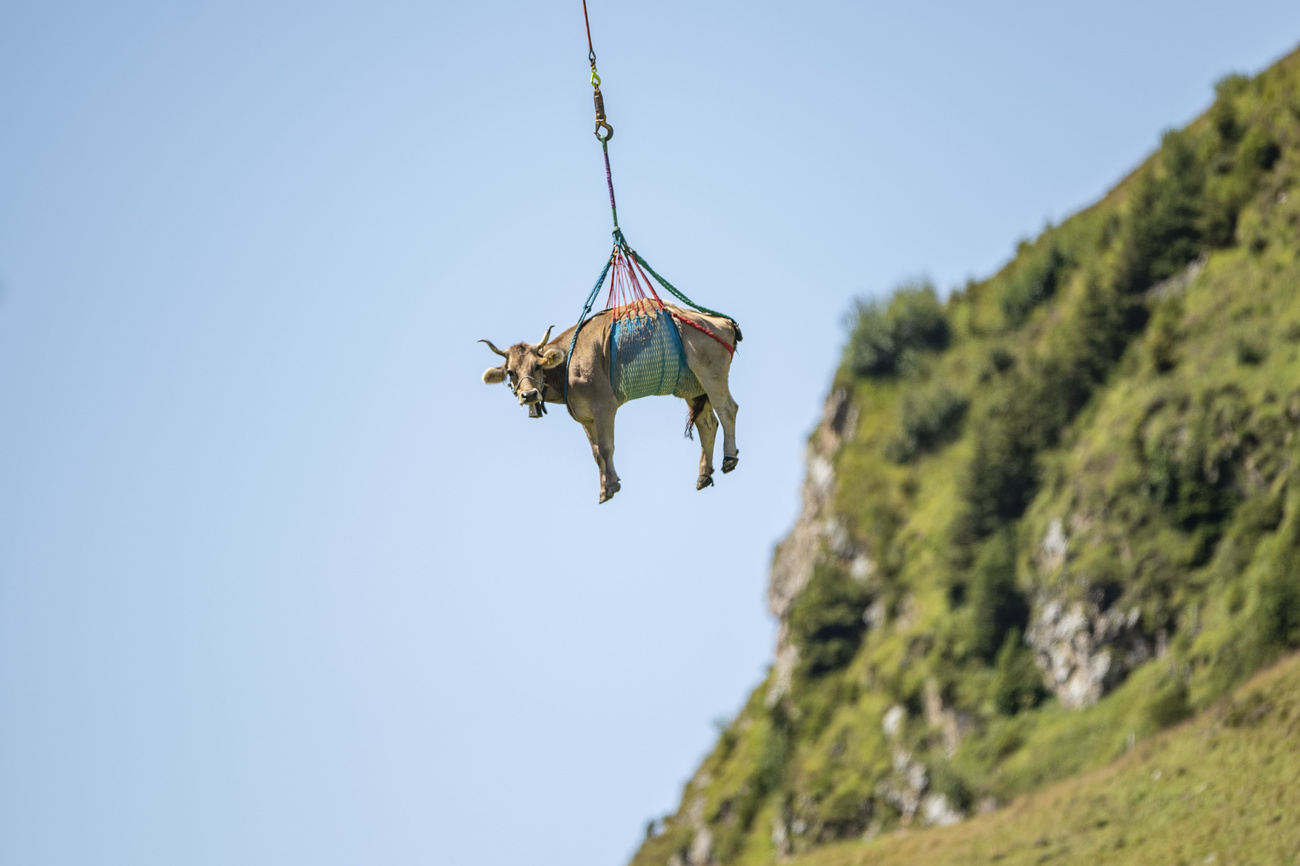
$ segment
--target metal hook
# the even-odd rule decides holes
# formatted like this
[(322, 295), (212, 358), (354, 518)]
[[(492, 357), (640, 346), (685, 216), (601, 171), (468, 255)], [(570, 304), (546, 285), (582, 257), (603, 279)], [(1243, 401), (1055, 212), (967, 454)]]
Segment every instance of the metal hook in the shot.
[[(606, 121), (598, 119), (595, 126), (595, 135), (602, 144), (606, 143), (611, 140), (614, 132), (612, 127)], [(606, 133), (602, 136), (602, 130)]]

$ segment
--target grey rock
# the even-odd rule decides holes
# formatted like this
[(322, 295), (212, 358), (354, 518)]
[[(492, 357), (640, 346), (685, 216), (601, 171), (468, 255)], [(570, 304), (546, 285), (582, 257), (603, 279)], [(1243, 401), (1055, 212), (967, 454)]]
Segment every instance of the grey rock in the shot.
[(1068, 601), (1045, 592), (1039, 594), (1034, 603), (1026, 639), (1049, 688), (1056, 694), (1063, 707), (1075, 709), (1091, 706), (1121, 682), (1133, 668), (1152, 657), (1152, 649), (1140, 627), (1140, 612), (1136, 607), (1126, 611), (1115, 608), (1104, 611), (1092, 601)]
[(806, 473), (802, 491), (802, 508), (793, 528), (774, 550), (767, 594), (767, 606), (780, 623), (773, 667), (774, 675), (767, 697), (768, 706), (774, 705), (788, 694), (792, 674), (798, 658), (797, 648), (790, 642), (785, 622), (793, 604), (810, 580), (818, 563), (829, 560), (837, 562), (856, 580), (867, 584), (875, 573), (875, 564), (868, 554), (856, 546), (847, 528), (831, 507), (837, 481), (832, 457), (856, 427), (857, 413), (847, 388), (836, 389), (828, 398), (822, 421), (809, 443), (806, 453)]
[[(1041, 585), (1033, 597), (1030, 619), (1025, 638), (1046, 683), (1063, 707), (1075, 709), (1090, 706), (1124, 680), (1132, 669), (1152, 657), (1156, 651), (1140, 627), (1139, 609), (1102, 608), (1099, 593), (1089, 592), (1086, 577), (1069, 573), (1071, 543), (1061, 518), (1053, 518), (1034, 558)], [(1085, 533), (1092, 523), (1085, 515), (1074, 515), (1069, 522), (1073, 533)]]
[(704, 794), (699, 794), (694, 798), (688, 811), (688, 816), (693, 832), (692, 840), (686, 855), (686, 866), (711, 866), (712, 862), (713, 844), (712, 832), (705, 820), (705, 809), (706, 803)]
[(966, 819), (964, 813), (954, 807), (943, 793), (929, 793), (922, 799), (920, 808), (922, 821), (927, 825), (941, 827), (950, 826)]
[(907, 714), (906, 709), (900, 705), (894, 705), (887, 710), (882, 720), (882, 727), (883, 731), (888, 738), (892, 739), (896, 738), (901, 731), (903, 722), (905, 721)]

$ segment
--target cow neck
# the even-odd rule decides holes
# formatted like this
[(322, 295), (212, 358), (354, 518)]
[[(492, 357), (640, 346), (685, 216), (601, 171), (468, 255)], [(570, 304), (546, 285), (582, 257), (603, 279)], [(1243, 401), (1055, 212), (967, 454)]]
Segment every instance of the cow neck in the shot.
[(546, 386), (544, 397), (545, 402), (562, 404), (566, 403), (565, 394), (568, 365), (567, 358), (565, 362), (554, 367), (544, 370), (544, 379)]

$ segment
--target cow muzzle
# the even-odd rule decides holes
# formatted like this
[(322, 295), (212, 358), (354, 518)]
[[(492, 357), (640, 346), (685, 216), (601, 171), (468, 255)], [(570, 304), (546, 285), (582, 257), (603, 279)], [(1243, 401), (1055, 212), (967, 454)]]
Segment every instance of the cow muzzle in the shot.
[[(544, 398), (545, 384), (537, 387), (539, 383), (531, 377), (526, 376), (521, 379), (515, 392), (520, 405), (529, 407), (529, 418), (541, 418), (546, 412)], [(533, 387), (524, 387), (527, 382), (532, 382)]]

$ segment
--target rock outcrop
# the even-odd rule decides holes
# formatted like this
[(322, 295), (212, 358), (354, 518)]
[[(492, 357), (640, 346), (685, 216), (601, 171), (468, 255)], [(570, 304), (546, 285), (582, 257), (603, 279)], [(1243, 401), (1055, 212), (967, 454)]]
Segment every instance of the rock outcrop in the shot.
[(965, 814), (951, 803), (946, 795), (931, 788), (929, 771), (925, 765), (916, 759), (912, 752), (902, 746), (900, 740), (907, 717), (905, 708), (896, 704), (886, 712), (882, 720), (882, 730), (892, 743), (893, 774), (877, 786), (877, 794), (900, 811), (902, 826), (908, 826), (919, 817), (920, 823), (927, 826), (949, 826), (965, 819)]
[(1037, 562), (1040, 574), (1051, 578), (1034, 594), (1029, 625), (1025, 637), (1047, 684), (1063, 707), (1075, 709), (1090, 706), (1123, 681), (1132, 669), (1152, 657), (1154, 650), (1141, 627), (1141, 612), (1136, 608), (1106, 607), (1100, 593), (1089, 591), (1085, 577), (1071, 575), (1068, 568), (1069, 544), (1061, 519), (1051, 521), (1038, 553)]
[(847, 388), (836, 388), (828, 398), (822, 419), (807, 448), (801, 512), (789, 534), (775, 549), (767, 594), (768, 607), (779, 623), (773, 666), (773, 681), (767, 696), (769, 707), (788, 694), (793, 673), (798, 661), (798, 648), (790, 641), (787, 617), (795, 600), (808, 583), (821, 556), (837, 557), (856, 580), (867, 580), (874, 570), (874, 564), (866, 553), (855, 547), (846, 528), (831, 507), (836, 485), (833, 459), (846, 437), (852, 436), (859, 415)]

